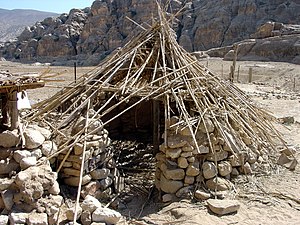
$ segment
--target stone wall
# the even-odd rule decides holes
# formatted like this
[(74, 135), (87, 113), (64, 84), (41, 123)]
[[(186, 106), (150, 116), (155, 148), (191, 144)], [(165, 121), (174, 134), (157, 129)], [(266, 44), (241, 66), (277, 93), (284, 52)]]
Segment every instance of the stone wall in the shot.
[[(179, 122), (178, 117), (172, 117), (165, 142), (160, 147), (160, 151), (156, 156), (157, 161), (156, 178), (156, 187), (163, 192), (163, 201), (170, 201), (177, 198), (192, 197), (195, 190), (200, 191), (207, 190), (204, 194), (208, 199), (211, 192), (227, 191), (233, 189), (233, 185), (230, 180), (240, 174), (252, 174), (252, 172), (262, 168), (269, 168), (268, 153), (262, 154), (256, 150), (257, 147), (246, 134), (241, 132), (244, 147), (234, 153), (220, 136), (217, 130), (209, 117), (205, 118), (205, 127), (203, 121), (199, 126), (195, 137), (199, 148), (199, 153), (197, 149), (188, 127), (173, 126)], [(213, 145), (210, 147), (208, 140), (208, 134)]]

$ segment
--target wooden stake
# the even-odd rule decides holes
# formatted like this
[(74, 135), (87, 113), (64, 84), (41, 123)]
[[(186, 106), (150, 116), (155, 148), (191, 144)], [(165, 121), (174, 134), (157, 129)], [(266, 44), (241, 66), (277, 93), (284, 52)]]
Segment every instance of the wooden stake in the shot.
[(10, 129), (13, 130), (18, 128), (20, 122), (19, 121), (19, 112), (17, 106), (17, 92), (11, 92), (13, 93), (9, 93), (9, 104), (10, 108), (11, 124)]
[(77, 212), (78, 211), (80, 195), (82, 182), (84, 166), (85, 157), (86, 147), (86, 137), (88, 129), (89, 110), (90, 106), (90, 101), (88, 101), (86, 116), (85, 126), (84, 128), (85, 132), (84, 137), (85, 135), (84, 142), (83, 151), (82, 155), (81, 168), (80, 172), (79, 183), (78, 188), (76, 201), (73, 222), (74, 225), (76, 224)]
[(248, 83), (251, 83), (252, 82), (253, 72), (253, 68), (251, 67), (250, 66), (249, 71)]

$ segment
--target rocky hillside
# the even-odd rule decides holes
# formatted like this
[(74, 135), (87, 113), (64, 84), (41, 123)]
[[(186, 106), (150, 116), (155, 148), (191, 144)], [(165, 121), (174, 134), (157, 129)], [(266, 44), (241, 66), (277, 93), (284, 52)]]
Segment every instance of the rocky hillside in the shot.
[(15, 38), (21, 34), (24, 29), (24, 27), (33, 25), (37, 21), (43, 20), (44, 18), (52, 16), (57, 16), (59, 15), (55, 13), (45, 12), (33, 10), (17, 9), (11, 10), (1, 9), (0, 7), (0, 42), (4, 42)]
[[(126, 43), (128, 39), (141, 29), (136, 22), (147, 28), (156, 14), (157, 8), (155, 0), (97, 0), (88, 8), (82, 10), (78, 9), (71, 10), (69, 14), (63, 14), (56, 18), (48, 18), (24, 30), (16, 42), (6, 42), (0, 49), (0, 56), (10, 59), (17, 59), (29, 61), (49, 61), (55, 64), (64, 64), (76, 59), (86, 65), (96, 64), (110, 52)], [(171, 4), (168, 8), (169, 13), (184, 8), (172, 22), (177, 33), (179, 43), (188, 51), (200, 51), (212, 48), (226, 46), (251, 37), (261, 25), (269, 21), (278, 22), (286, 24), (300, 24), (300, 4), (298, 0), (192, 0), (171, 0)]]

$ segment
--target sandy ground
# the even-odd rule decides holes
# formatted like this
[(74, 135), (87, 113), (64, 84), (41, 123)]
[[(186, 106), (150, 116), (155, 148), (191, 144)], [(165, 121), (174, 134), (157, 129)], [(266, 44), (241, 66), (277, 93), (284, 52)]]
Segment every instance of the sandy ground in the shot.
[[(233, 195), (241, 202), (241, 208), (237, 213), (224, 216), (217, 216), (208, 211), (205, 202), (193, 202), (185, 200), (167, 205), (162, 204), (153, 198), (149, 199), (147, 195), (139, 195), (138, 192), (133, 196), (122, 211), (124, 218), (119, 224), (180, 224), (184, 225), (197, 224), (201, 225), (222, 224), (276, 225), (285, 224), (295, 225), (300, 224), (300, 166), (298, 165), (295, 171), (290, 171), (284, 168), (280, 168), (277, 173), (267, 176), (255, 176), (241, 177), (235, 181), (237, 192)], [(297, 150), (296, 157), (300, 163), (300, 65), (296, 65), (287, 63), (242, 61), (244, 62), (237, 62), (236, 76), (239, 68), (239, 84), (236, 77), (235, 82), (239, 87), (250, 95), (255, 103), (263, 108), (268, 110), (279, 118), (292, 115), (295, 119), (295, 123), (286, 126), (278, 125), (276, 127), (283, 135), (288, 144), (294, 146)], [(32, 103), (37, 102), (51, 96), (63, 86), (74, 80), (74, 75), (73, 68), (69, 67), (49, 67), (46, 65), (25, 65), (17, 63), (5, 62), (0, 62), (0, 70), (8, 70), (14, 73), (36, 73), (41, 75), (49, 69), (48, 75), (52, 74), (63, 73), (55, 79), (61, 79), (65, 81), (48, 82), (45, 88), (29, 91), (29, 97)], [(221, 77), (227, 78), (231, 63), (213, 58), (201, 62)], [(78, 77), (93, 69), (90, 67), (80, 67), (77, 71)], [(249, 84), (248, 79), (249, 68), (252, 68), (253, 74), (253, 83)]]

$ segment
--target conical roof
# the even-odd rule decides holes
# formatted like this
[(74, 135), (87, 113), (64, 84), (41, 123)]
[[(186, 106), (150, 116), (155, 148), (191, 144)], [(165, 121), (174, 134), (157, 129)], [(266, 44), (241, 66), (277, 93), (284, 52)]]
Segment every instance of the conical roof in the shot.
[[(188, 129), (199, 151), (196, 139), (199, 126), (204, 126), (207, 132), (210, 149), (214, 152), (213, 144), (208, 130), (209, 122), (214, 125), (217, 135), (223, 138), (234, 155), (246, 148), (255, 151), (275, 148), (274, 138), (283, 142), (278, 133), (271, 123), (274, 118), (264, 111), (252, 104), (248, 96), (232, 83), (221, 79), (197, 60), (194, 56), (184, 50), (176, 41), (176, 35), (169, 24), (173, 17), (168, 19), (163, 11), (159, 9), (159, 19), (150, 27), (145, 29), (123, 47), (113, 53), (98, 66), (78, 80), (69, 87), (64, 89), (49, 99), (37, 105), (33, 115), (27, 120), (40, 119), (52, 126), (54, 133), (59, 134), (61, 129), (68, 127), (82, 114), (83, 116), (89, 104), (97, 110), (93, 117), (102, 118), (118, 106), (134, 98), (139, 98), (131, 106), (105, 122), (104, 126), (135, 106), (142, 102), (150, 99), (163, 102), (165, 110), (165, 133), (170, 125), (170, 121), (175, 109), (179, 120), (171, 126), (181, 129)], [(84, 130), (67, 138), (72, 141), (65, 144), (62, 148), (72, 147)], [(96, 99), (104, 93), (110, 93), (104, 104), (99, 105)], [(113, 98), (118, 100), (116, 104), (108, 105)], [(51, 112), (58, 112), (65, 107), (64, 111), (55, 114)]]

